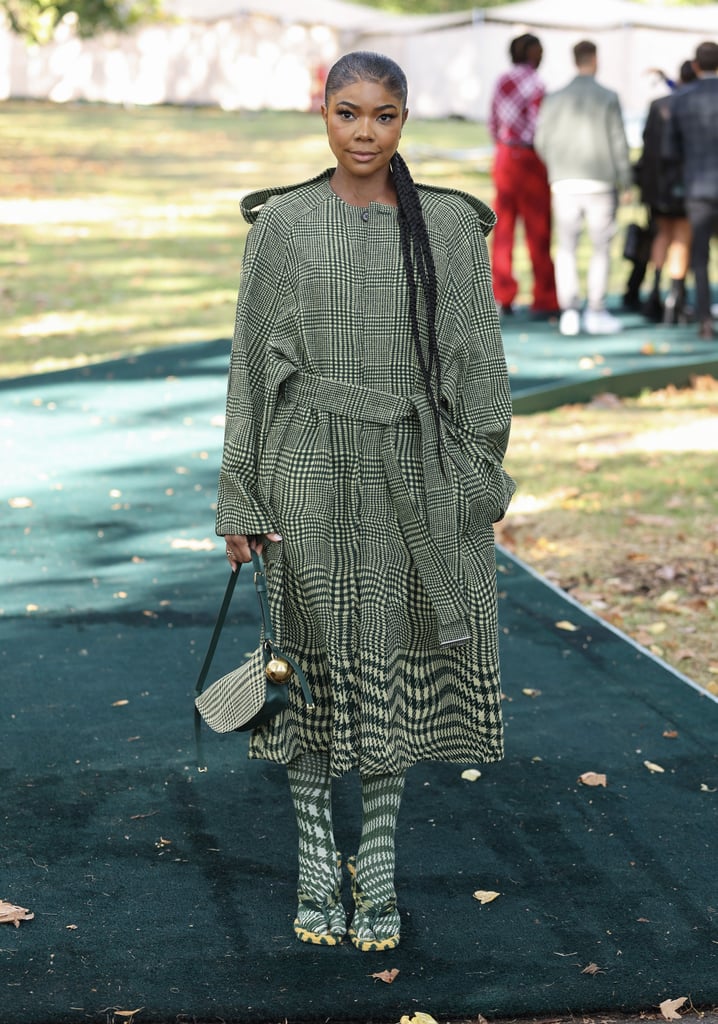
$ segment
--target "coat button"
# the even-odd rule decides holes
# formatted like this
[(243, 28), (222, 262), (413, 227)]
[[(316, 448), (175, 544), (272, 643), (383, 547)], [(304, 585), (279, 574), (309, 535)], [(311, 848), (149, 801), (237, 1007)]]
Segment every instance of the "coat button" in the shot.
[(361, 214), (361, 217), (364, 222), (368, 222), (369, 218), (369, 214), (368, 210), (363, 210)]

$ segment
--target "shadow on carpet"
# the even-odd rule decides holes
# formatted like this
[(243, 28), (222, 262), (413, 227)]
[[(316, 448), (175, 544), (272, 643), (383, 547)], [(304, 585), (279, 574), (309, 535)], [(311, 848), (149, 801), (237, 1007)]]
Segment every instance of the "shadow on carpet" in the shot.
[[(246, 759), (246, 736), (206, 737), (209, 773), (196, 773), (192, 740), (192, 689), (226, 579), (221, 546), (212, 531), (227, 348), (221, 343), (4, 385), (0, 391), (9, 454), (0, 566), (4, 582), (0, 623), (3, 810), (1, 898), (32, 910), (34, 919), (1, 934), (3, 1024), (104, 1023), (110, 1011), (143, 1007), (136, 1024), (172, 1021), (391, 1020), (422, 1010), (438, 1018), (512, 1017), (654, 1008), (665, 998), (689, 995), (696, 1007), (718, 1004), (718, 898), (715, 880), (718, 703), (500, 552), (499, 567), (507, 758), (470, 783), (455, 765), (419, 765), (410, 771), (399, 826), (397, 884), (404, 921), (400, 948), (384, 955), (302, 946), (293, 939), (296, 833), (284, 769)], [(254, 597), (246, 587), (237, 596), (217, 672), (254, 645)], [(337, 841), (347, 854), (356, 849), (359, 827), (358, 780), (348, 776), (335, 787)], [(607, 774), (607, 787), (589, 787), (576, 781), (587, 770)], [(392, 986), (370, 976), (392, 966), (400, 971)], [(479, 888), (501, 894), (484, 906), (472, 897)]]

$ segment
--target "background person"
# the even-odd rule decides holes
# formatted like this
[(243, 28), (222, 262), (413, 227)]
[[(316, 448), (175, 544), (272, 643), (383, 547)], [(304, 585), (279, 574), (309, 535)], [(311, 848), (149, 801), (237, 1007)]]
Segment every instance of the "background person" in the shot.
[[(559, 302), (562, 312), (558, 327), (563, 335), (577, 335), (581, 328), (591, 334), (611, 334), (621, 330), (621, 321), (606, 310), (606, 297), (610, 266), (610, 245), (616, 231), (618, 192), (628, 189), (631, 179), (629, 154), (618, 95), (596, 82), (597, 46), (586, 39), (572, 48), (578, 74), (568, 85), (543, 99), (534, 140), (537, 151), (546, 164), (551, 187), (556, 238), (556, 279)], [(584, 221), (591, 245), (587, 285), (587, 306), (582, 318), (577, 252)]]
[[(670, 111), (676, 92), (653, 100), (650, 105), (643, 133), (643, 151), (635, 170), (642, 201), (648, 208), (654, 235), (651, 245), (650, 261), (654, 269), (653, 285), (642, 311), (653, 322), (679, 323), (686, 320), (686, 295), (685, 280), (689, 264), (691, 237), (691, 227), (686, 215), (682, 169), (681, 163), (676, 157), (668, 158), (665, 154), (666, 145), (664, 137), (669, 126)], [(684, 86), (695, 80), (696, 75), (691, 61), (685, 61), (680, 68), (679, 83)], [(670, 280), (670, 289), (664, 304), (661, 293), (661, 276), (666, 261)]]
[(718, 43), (704, 42), (697, 47), (694, 63), (697, 78), (696, 82), (675, 93), (670, 108), (670, 127), (666, 135), (665, 155), (669, 159), (678, 159), (682, 162), (686, 212), (692, 230), (691, 261), (695, 284), (696, 314), (699, 337), (708, 340), (715, 337), (711, 308), (711, 289), (708, 269), (711, 237), (718, 228)]
[(250, 755), (286, 764), (299, 832), (299, 883), (295, 933), (304, 942), (335, 946), (347, 930), (332, 816), (331, 779), (357, 769), (361, 779), (362, 831), (353, 873), (351, 940), (361, 950), (391, 949), (399, 943), (400, 923), (394, 882), (395, 828), (407, 768), (421, 759), (475, 764), (503, 756), (493, 522), (503, 516), (514, 486), (500, 466), (509, 435), (511, 400), (485, 242), (495, 216), (480, 200), (454, 190), (415, 185), (397, 149), (407, 115), (407, 82), (401, 69), (387, 57), (358, 51), (341, 57), (328, 73), (322, 114), (336, 165), (308, 182), (245, 196), (242, 212), (253, 223), (245, 249), (228, 386), (225, 439), (216, 520), (233, 568), (250, 559), (250, 546), (264, 547), (273, 624), (283, 648), (303, 665), (317, 706), (308, 710), (291, 682), (289, 710), (251, 734)]
[(495, 188), (494, 205), (497, 219), (492, 248), (492, 279), (495, 298), (504, 312), (511, 312), (519, 287), (513, 272), (513, 252), (517, 219), (522, 220), (534, 277), (532, 313), (541, 319), (556, 314), (558, 305), (551, 252), (551, 201), (545, 167), (534, 150), (534, 135), (537, 115), (545, 90), (536, 70), (541, 62), (543, 51), (537, 36), (525, 34), (514, 39), (509, 47), (513, 67), (497, 80), (490, 104), (489, 127), (495, 146), (492, 172)]

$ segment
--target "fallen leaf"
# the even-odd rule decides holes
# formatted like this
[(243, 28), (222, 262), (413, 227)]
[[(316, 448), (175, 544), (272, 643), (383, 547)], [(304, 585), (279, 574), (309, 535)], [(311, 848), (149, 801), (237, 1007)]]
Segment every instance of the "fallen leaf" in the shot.
[(125, 1017), (131, 1020), (137, 1014), (145, 1007), (141, 1007), (133, 1010), (113, 1010), (114, 1015), (120, 1017)]
[(606, 774), (594, 772), (595, 771), (587, 771), (580, 775), (577, 781), (583, 785), (592, 786), (607, 786), (607, 778)]
[(582, 969), (581, 973), (584, 974), (594, 975), (598, 973), (603, 973), (603, 972), (596, 963), (590, 962), (586, 967)]
[(674, 739), (678, 737), (678, 730), (664, 730), (662, 734), (664, 738)]
[(20, 926), (20, 922), (34, 919), (34, 913), (30, 912), (27, 908), (23, 908), (4, 901), (0, 901), (0, 923), (12, 923), (17, 928)]
[(78, 926), (74, 924), (71, 924), (66, 926), (66, 930), (78, 930)]
[(665, 769), (659, 765), (653, 762), (647, 760), (643, 762), (645, 767), (652, 773), (664, 773)]
[(474, 782), (481, 777), (481, 771), (472, 767), (471, 769), (467, 769), (461, 773), (461, 778), (468, 781)]
[(380, 972), (374, 973), (369, 977), (385, 982), (387, 984), (392, 984), (400, 971), (396, 968), (390, 970), (388, 969)]
[(125, 706), (129, 704), (129, 700), (127, 699), (121, 699), (112, 703), (111, 707), (118, 707)]
[(32, 507), (33, 503), (31, 499), (23, 496), (9, 498), (8, 503), (11, 508), (19, 509)]
[(555, 623), (555, 627), (566, 631), (576, 631), (580, 628), (578, 626), (567, 620), (560, 620)]
[(176, 538), (171, 541), (171, 548), (179, 550), (204, 551), (213, 551), (217, 546), (215, 542), (209, 538), (197, 539), (188, 539)]
[(535, 698), (541, 695), (542, 691), (540, 689), (530, 688), (523, 688), (522, 691), (523, 694), (530, 697)]
[[(437, 1024), (436, 1020), (428, 1013), (418, 1012), (412, 1017), (405, 1015), (401, 1017), (400, 1024)], [(480, 1017), (476, 1024), (480, 1024), (480, 1021), (484, 1019)]]
[(666, 622), (658, 621), (653, 623), (646, 626), (647, 631), (652, 635), (659, 635), (665, 632), (667, 627)]
[(493, 901), (500, 896), (500, 892), (492, 891), (478, 890), (473, 893), (473, 898), (479, 901), (483, 905)]
[(665, 1020), (677, 1020), (681, 1019), (681, 1015), (676, 1011), (687, 1001), (687, 996), (674, 999), (666, 999), (658, 1006)]
[(714, 793), (718, 791), (716, 788), (710, 788), (706, 783), (701, 783), (700, 787), (700, 791), (703, 792)]

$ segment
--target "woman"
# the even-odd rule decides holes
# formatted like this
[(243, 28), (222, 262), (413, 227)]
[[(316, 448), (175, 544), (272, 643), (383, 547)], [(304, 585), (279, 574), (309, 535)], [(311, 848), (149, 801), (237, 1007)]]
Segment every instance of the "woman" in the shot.
[(254, 193), (242, 201), (243, 214), (253, 224), (245, 250), (228, 387), (226, 431), (216, 525), (233, 568), (250, 559), (250, 547), (264, 550), (275, 630), (285, 649), (301, 662), (313, 691), (315, 709), (305, 708), (299, 688), (290, 690), (290, 709), (251, 735), (250, 756), (286, 763), (299, 829), (299, 903), (294, 929), (301, 941), (335, 945), (348, 931), (331, 812), (331, 779), (356, 768), (361, 776), (363, 820), (360, 848), (348, 864), (355, 906), (349, 936), (359, 950), (393, 949), (399, 941), (400, 923), (394, 886), (394, 831), (407, 767), (420, 760), (489, 761), (502, 757), (493, 523), (504, 515), (514, 485), (500, 467), (510, 428), (510, 396), (484, 238), (495, 218), (479, 200), (455, 191), (415, 185), (397, 149), (408, 111), (406, 78), (393, 60), (359, 51), (342, 57), (329, 72), (322, 112), (336, 167), (300, 185)]
[[(653, 101), (650, 106), (643, 133), (643, 151), (636, 167), (636, 178), (641, 191), (641, 201), (649, 208), (649, 220), (655, 231), (651, 246), (650, 259), (654, 269), (654, 279), (652, 289), (643, 307), (644, 314), (650, 321), (674, 324), (687, 321), (685, 280), (690, 262), (691, 228), (685, 209), (681, 164), (666, 158), (664, 140), (671, 114), (671, 94)], [(697, 78), (691, 62), (686, 60), (680, 68), (678, 89), (685, 86)], [(664, 303), (661, 297), (661, 276), (665, 266), (670, 276), (670, 288)]]

